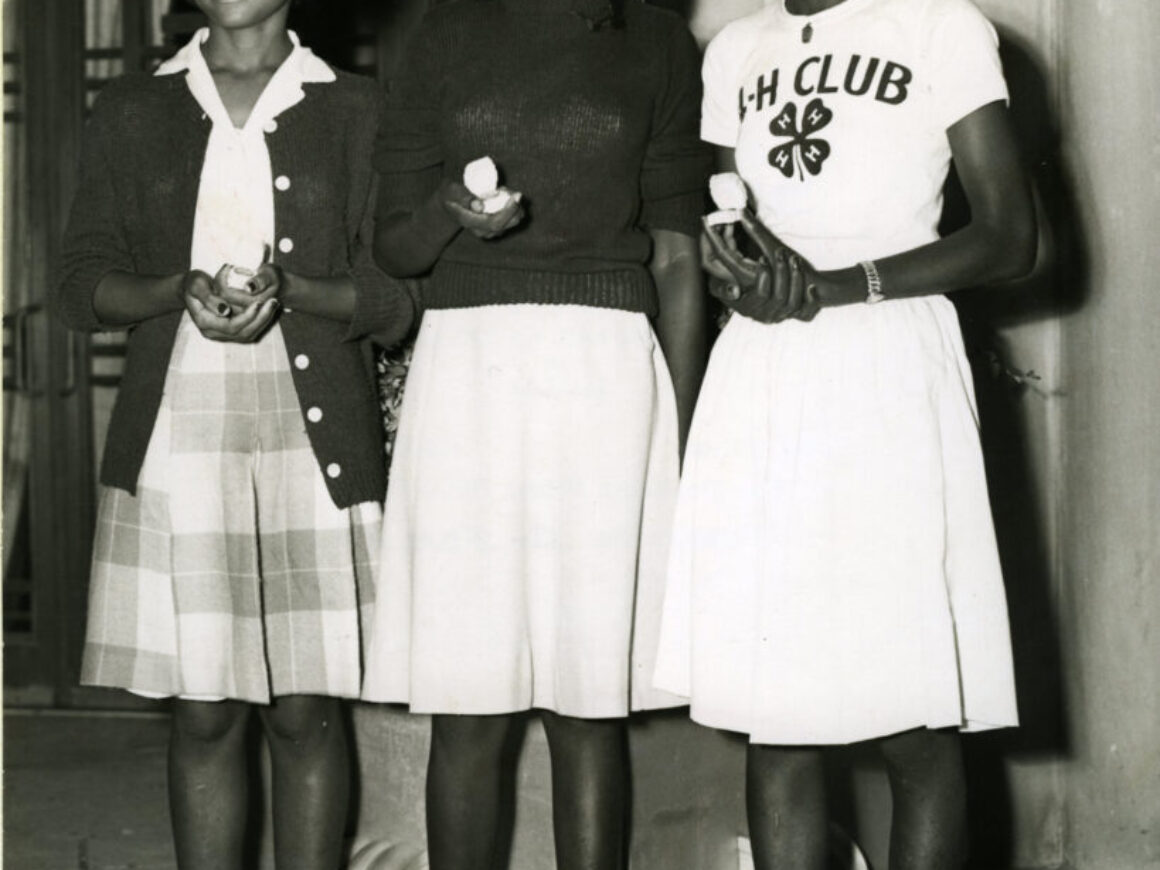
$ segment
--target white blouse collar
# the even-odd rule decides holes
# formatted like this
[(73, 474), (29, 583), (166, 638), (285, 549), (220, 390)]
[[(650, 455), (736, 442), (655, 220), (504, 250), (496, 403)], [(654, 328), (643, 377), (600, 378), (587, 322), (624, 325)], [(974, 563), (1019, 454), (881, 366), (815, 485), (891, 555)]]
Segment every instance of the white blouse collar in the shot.
[[(287, 31), (294, 48), (275, 72), (254, 107), (244, 129), (259, 129), (269, 121), (304, 98), (303, 85), (309, 83), (328, 83), (337, 80), (334, 71), (308, 48), (302, 46), (294, 31)], [(164, 75), (186, 72), (186, 78), (190, 91), (214, 123), (232, 125), (200, 47), (209, 38), (209, 28), (200, 28), (183, 48), (157, 68), (156, 75)]]

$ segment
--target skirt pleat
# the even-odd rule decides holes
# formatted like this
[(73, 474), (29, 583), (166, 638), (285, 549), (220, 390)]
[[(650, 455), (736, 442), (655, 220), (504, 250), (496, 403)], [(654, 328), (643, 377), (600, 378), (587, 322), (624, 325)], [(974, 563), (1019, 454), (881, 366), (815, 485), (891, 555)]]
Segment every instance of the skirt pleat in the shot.
[(644, 314), (574, 306), (515, 305), (425, 312), (409, 374), (385, 511), (377, 605), (363, 698), (408, 703), (416, 712), (490, 714), (540, 708), (580, 717), (622, 717), (631, 709), (680, 703), (650, 687), (677, 473), (675, 405), (663, 357)]
[(135, 494), (103, 486), (99, 500), (82, 683), (123, 688), (149, 696), (175, 696), (203, 700), (230, 698), (262, 704), (277, 696), (303, 693), (357, 698), (360, 688), (364, 640), (374, 593), (373, 576), (382, 512), (379, 503), (363, 503), (344, 510), (335, 507), (308, 439), (280, 331), (274, 327), (259, 343), (233, 346), (203, 338), (187, 319), (179, 330), (162, 402)]

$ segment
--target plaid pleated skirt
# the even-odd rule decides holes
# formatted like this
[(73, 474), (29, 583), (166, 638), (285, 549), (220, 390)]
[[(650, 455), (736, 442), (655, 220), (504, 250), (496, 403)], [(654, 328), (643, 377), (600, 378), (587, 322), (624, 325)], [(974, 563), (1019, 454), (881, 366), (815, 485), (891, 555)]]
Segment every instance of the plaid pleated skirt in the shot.
[(269, 702), (272, 697), (301, 693), (357, 698), (360, 686), (364, 628), (373, 599), (374, 560), (381, 521), (381, 505), (370, 502), (339, 510), (332, 501), (307, 436), (280, 329), (274, 327), (257, 343), (242, 345), (208, 341), (186, 317), (178, 333), (159, 414), (134, 495), (106, 486), (100, 493), (82, 677), (83, 684), (123, 688), (143, 694)]

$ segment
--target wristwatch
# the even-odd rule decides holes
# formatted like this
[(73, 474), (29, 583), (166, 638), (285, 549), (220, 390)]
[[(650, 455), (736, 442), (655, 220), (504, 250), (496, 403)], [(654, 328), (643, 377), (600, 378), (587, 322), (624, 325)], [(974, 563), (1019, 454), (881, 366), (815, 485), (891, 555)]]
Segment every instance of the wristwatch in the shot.
[(867, 293), (865, 301), (868, 304), (875, 304), (885, 300), (887, 298), (882, 291), (882, 283), (875, 262), (868, 260), (859, 263), (865, 275), (867, 284)]

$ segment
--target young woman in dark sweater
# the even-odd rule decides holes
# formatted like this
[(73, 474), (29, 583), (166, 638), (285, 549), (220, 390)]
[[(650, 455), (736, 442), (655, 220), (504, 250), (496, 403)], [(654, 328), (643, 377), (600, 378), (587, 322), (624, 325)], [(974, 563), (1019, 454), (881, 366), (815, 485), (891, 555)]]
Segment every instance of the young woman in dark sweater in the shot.
[[(603, 0), (464, 0), (435, 8), (420, 27), (392, 90), (376, 163), (384, 178), (375, 248), (379, 262), (394, 276), (423, 276), (423, 318), (405, 396), (386, 512), (377, 611), (363, 697), (403, 703), (435, 717), (427, 786), (429, 846), (433, 870), (489, 868), (495, 845), (505, 744), (522, 711), (538, 710), (552, 755), (556, 848), (559, 868), (614, 868), (622, 865), (626, 792), (625, 721), (630, 710), (679, 704), (651, 687), (652, 663), (680, 441), (688, 424), (705, 357), (704, 302), (695, 244), (709, 160), (698, 139), (699, 55), (680, 18), (647, 5)], [(465, 165), (487, 155), (498, 165), (502, 184), (522, 195), (492, 215), (461, 183)]]
[(246, 723), (256, 709), (271, 747), (276, 866), (333, 870), (339, 865), (348, 788), (348, 758), (337, 699), (359, 694), (364, 616), (369, 605), (384, 486), (383, 439), (366, 336), (374, 333), (386, 344), (406, 333), (413, 314), (409, 296), (371, 262), (372, 148), (379, 95), (375, 83), (333, 71), (285, 30), (289, 0), (197, 0), (211, 24), (152, 76), (132, 76), (109, 84), (94, 107), (54, 305), (73, 329), (130, 329), (126, 367), (111, 421), (104, 460), (82, 681), (174, 699), (169, 788), (178, 866), (184, 870), (241, 868), (247, 809)]

